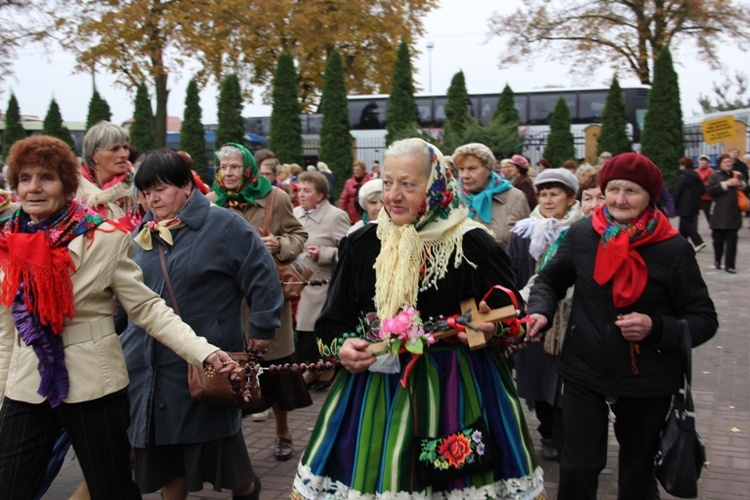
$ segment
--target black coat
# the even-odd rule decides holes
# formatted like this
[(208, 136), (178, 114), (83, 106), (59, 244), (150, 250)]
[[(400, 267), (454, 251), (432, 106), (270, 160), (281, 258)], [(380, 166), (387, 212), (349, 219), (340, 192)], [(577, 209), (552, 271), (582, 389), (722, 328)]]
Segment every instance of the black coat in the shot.
[(685, 169), (680, 171), (676, 179), (672, 192), (677, 214), (680, 217), (687, 217), (696, 216), (700, 213), (701, 207), (701, 195), (706, 191), (699, 174), (694, 169)]
[[(561, 358), (560, 372), (564, 380), (586, 387), (602, 395), (633, 397), (661, 397), (673, 393), (682, 382), (682, 371), (680, 351), (681, 319), (686, 319), (690, 326), (693, 347), (705, 342), (715, 334), (718, 324), (716, 312), (698, 266), (692, 246), (681, 236), (636, 248), (648, 267), (648, 281), (642, 296), (630, 307), (617, 309), (613, 303), (611, 282), (601, 286), (595, 282), (592, 274), (601, 236), (593, 229), (591, 219), (585, 219), (572, 225), (556, 254), (540, 273), (531, 291), (527, 313), (541, 313), (551, 322), (558, 302), (570, 286), (575, 285), (571, 314)], [(638, 344), (639, 353), (622, 335), (615, 323), (618, 314), (637, 312), (649, 315), (654, 323), (651, 334)], [(633, 363), (638, 370), (634, 374)]]
[(739, 229), (742, 225), (742, 215), (740, 211), (737, 199), (737, 187), (727, 186), (724, 183), (733, 177), (733, 172), (727, 172), (722, 170), (718, 170), (710, 174), (706, 188), (706, 192), (712, 196), (712, 202), (710, 216), (710, 224), (711, 229), (725, 230), (734, 230)]

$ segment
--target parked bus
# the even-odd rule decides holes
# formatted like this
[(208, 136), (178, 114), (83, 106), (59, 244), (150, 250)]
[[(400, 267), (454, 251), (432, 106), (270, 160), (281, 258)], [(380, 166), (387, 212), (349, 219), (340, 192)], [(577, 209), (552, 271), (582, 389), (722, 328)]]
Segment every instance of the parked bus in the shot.
[[(581, 132), (589, 124), (600, 123), (609, 88), (548, 88), (514, 93), (515, 105), (520, 117), (521, 133), (534, 138), (535, 147), (540, 141), (544, 142), (549, 128), (549, 119), (560, 96), (566, 100), (571, 112), (571, 121), (574, 131)], [(368, 163), (382, 156), (387, 118), (388, 95), (357, 95), (348, 97), (349, 117), (352, 134), (357, 140), (359, 150), (360, 142), (377, 144), (364, 148), (377, 150), (379, 155), (372, 158), (362, 157)], [(639, 143), (647, 106), (649, 87), (630, 87), (622, 89), (629, 132), (634, 143)], [(446, 95), (419, 94), (415, 96), (419, 126), (437, 134), (441, 131), (445, 121), (445, 108), (448, 99)], [(471, 114), (483, 125), (487, 125), (492, 119), (500, 94), (469, 94)], [(319, 135), (322, 123), (322, 114), (301, 115), (303, 133), (307, 147), (313, 148), (316, 139)], [(245, 127), (247, 131), (263, 136), (269, 136), (270, 117), (254, 117), (245, 119)]]

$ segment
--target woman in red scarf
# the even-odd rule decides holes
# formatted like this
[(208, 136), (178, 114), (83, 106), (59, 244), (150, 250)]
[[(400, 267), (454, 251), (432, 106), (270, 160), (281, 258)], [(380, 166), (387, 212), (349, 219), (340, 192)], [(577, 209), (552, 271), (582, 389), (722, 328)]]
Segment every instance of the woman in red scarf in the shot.
[(141, 497), (129, 470), (127, 369), (112, 317), (116, 297), (133, 320), (145, 326), (153, 336), (197, 367), (207, 363), (224, 372), (231, 370), (230, 357), (198, 336), (154, 293), (142, 283), (141, 269), (127, 256), (133, 252), (130, 236), (116, 223), (73, 200), (79, 183), (77, 160), (66, 143), (48, 136), (35, 136), (14, 143), (7, 158), (9, 184), (19, 197), (21, 207), (0, 226), (0, 391), (4, 396), (0, 410), (0, 498), (33, 498), (40, 487), (57, 437), (66, 428), (93, 498), (132, 499)]
[(559, 499), (596, 499), (597, 477), (606, 464), (608, 421), (613, 421), (615, 434), (620, 445), (618, 499), (658, 498), (653, 472), (654, 459), (661, 429), (673, 395), (682, 382), (680, 347), (684, 328), (680, 321), (688, 322), (693, 348), (711, 338), (718, 327), (716, 312), (696, 261), (693, 247), (674, 230), (668, 220), (654, 205), (663, 183), (661, 172), (647, 157), (634, 153), (623, 153), (606, 162), (600, 174), (600, 186), (607, 203), (595, 209), (592, 217), (573, 224), (554, 257), (540, 273), (530, 295), (528, 312), (535, 321), (528, 334), (533, 341), (540, 340), (567, 288), (575, 284), (570, 319), (561, 354), (560, 373), (563, 378), (564, 444), (560, 468)]
[(129, 213), (134, 207), (133, 167), (129, 160), (130, 148), (128, 131), (116, 124), (105, 121), (101, 121), (89, 129), (84, 137), (82, 154), (81, 177), (76, 197), (84, 206), (94, 210), (104, 217), (118, 219)]

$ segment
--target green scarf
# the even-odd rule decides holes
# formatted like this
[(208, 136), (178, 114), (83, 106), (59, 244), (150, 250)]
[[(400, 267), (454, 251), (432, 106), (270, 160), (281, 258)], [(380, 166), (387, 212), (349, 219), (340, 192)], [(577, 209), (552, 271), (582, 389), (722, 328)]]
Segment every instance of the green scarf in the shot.
[(218, 156), (213, 157), (216, 168), (215, 181), (213, 185), (213, 190), (217, 195), (216, 205), (224, 207), (228, 206), (230, 202), (256, 205), (256, 200), (261, 199), (268, 195), (271, 190), (272, 186), (269, 180), (262, 176), (259, 176), (259, 171), (255, 160), (251, 152), (241, 144), (235, 143), (226, 143), (222, 148), (227, 146), (232, 147), (237, 149), (241, 155), (243, 163), (243, 173), (237, 190), (228, 190), (224, 184), (219, 166), (220, 162)]

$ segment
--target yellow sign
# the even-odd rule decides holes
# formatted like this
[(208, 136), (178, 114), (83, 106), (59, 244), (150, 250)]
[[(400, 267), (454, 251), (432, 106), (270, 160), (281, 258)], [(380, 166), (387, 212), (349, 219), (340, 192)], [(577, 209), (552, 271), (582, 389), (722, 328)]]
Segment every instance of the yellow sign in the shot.
[(735, 121), (732, 115), (722, 117), (703, 121), (701, 124), (705, 143), (710, 145), (734, 139), (737, 137), (737, 131), (735, 125)]

